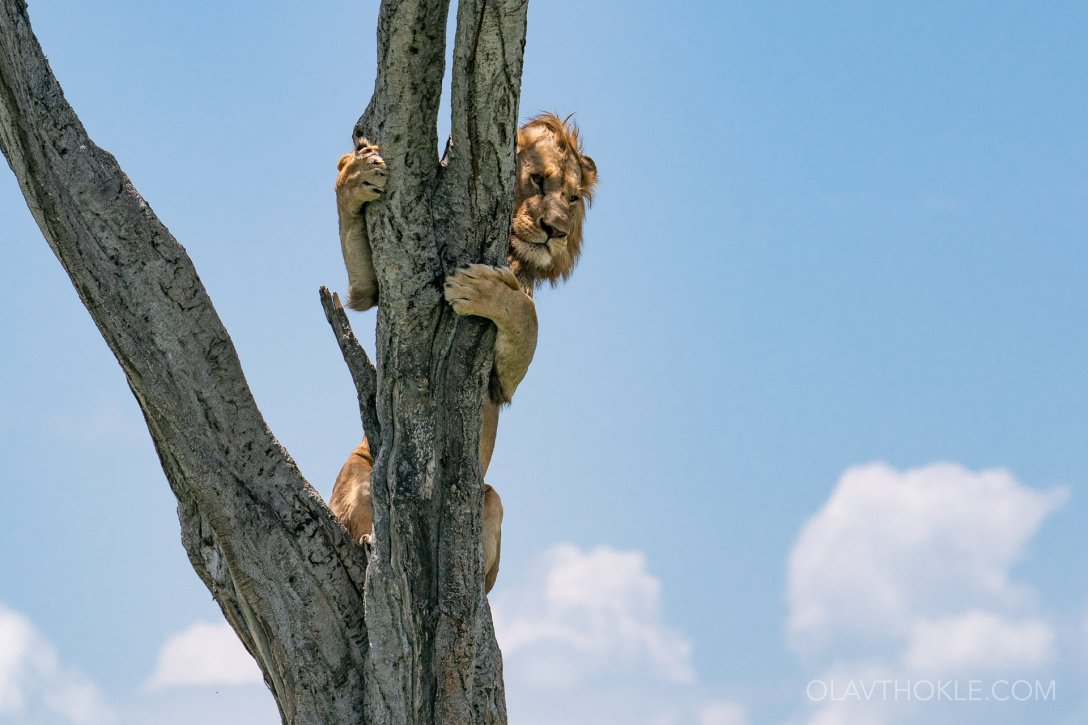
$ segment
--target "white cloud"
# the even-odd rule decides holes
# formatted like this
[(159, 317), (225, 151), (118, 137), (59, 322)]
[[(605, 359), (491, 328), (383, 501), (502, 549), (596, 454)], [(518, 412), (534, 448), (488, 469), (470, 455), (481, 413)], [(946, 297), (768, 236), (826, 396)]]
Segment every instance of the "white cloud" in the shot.
[(660, 582), (647, 572), (644, 554), (636, 551), (619, 551), (604, 546), (585, 553), (572, 545), (558, 545), (544, 554), (540, 574), (515, 603), (510, 596), (497, 602), (494, 609), (499, 642), (506, 658), (515, 658), (524, 652), (536, 649), (538, 655), (553, 645), (575, 653), (575, 662), (562, 662), (560, 671), (552, 673), (552, 679), (565, 681), (596, 668), (612, 668), (618, 663), (637, 663), (668, 682), (691, 683), (695, 677), (691, 661), (691, 644), (686, 638), (664, 625), (661, 615)]
[[(963, 722), (963, 715), (944, 704), (899, 697), (882, 689), (945, 681), (1027, 676), (1055, 661), (1056, 629), (1038, 613), (1037, 593), (1012, 579), (1012, 570), (1045, 518), (1065, 503), (1068, 490), (1037, 491), (1023, 486), (1009, 473), (999, 470), (971, 471), (959, 465), (943, 463), (901, 472), (881, 463), (846, 470), (826, 504), (805, 523), (789, 559), (789, 637), (809, 671), (816, 673), (816, 693), (825, 687), (877, 688), (865, 697), (813, 698), (800, 719), (809, 725), (882, 725), (886, 723)], [(975, 705), (978, 722), (995, 714)]]
[[(586, 722), (599, 723), (621, 723), (627, 725), (751, 725), (744, 706), (734, 702), (719, 700), (706, 700), (700, 696), (675, 698), (669, 705), (663, 706), (660, 702), (655, 704), (646, 698), (634, 697), (632, 702), (612, 708), (606, 715), (595, 713), (587, 717), (587, 710), (580, 709), (565, 720), (580, 723)], [(546, 722), (557, 722), (559, 718), (552, 718)]]
[(892, 722), (891, 711), (899, 704), (887, 699), (885, 690), (873, 684), (897, 680), (897, 673), (887, 664), (874, 661), (859, 661), (832, 665), (825, 669), (820, 676), (807, 684), (805, 692), (810, 701), (808, 710), (799, 721), (807, 725), (885, 725)]
[(1068, 495), (1066, 490), (1037, 491), (1021, 486), (1008, 472), (997, 470), (973, 472), (954, 464), (937, 464), (901, 473), (882, 463), (846, 470), (825, 506), (806, 523), (789, 559), (789, 627), (792, 643), (804, 652), (817, 651), (833, 642), (840, 646), (844, 640), (896, 642), (908, 636), (919, 619), (938, 617), (982, 607), (1005, 609), (1030, 604), (1030, 591), (1010, 581), (1009, 571), (1046, 516), (1058, 508)]
[(749, 725), (749, 720), (745, 708), (737, 703), (720, 701), (706, 704), (698, 709), (698, 725)]
[(267, 688), (253, 685), (242, 687), (226, 687), (173, 688), (152, 692), (134, 693), (119, 709), (119, 719), (123, 725), (250, 725), (264, 725), (281, 722), (273, 696)]
[(904, 665), (913, 671), (925, 673), (930, 676), (947, 674), (968, 673), (976, 676), (985, 672), (998, 672), (1040, 667), (1054, 658), (1055, 632), (1050, 625), (1038, 619), (1009, 620), (991, 612), (972, 611), (964, 614), (917, 622), (912, 628), (904, 658)]
[(571, 545), (558, 545), (541, 554), (535, 566), (527, 567), (515, 577), (510, 569), (504, 570), (501, 587), (492, 593), (491, 604), (504, 661), (504, 672), (511, 722), (527, 725), (562, 722), (602, 725), (749, 725), (745, 709), (696, 684), (691, 642), (665, 621), (660, 581), (649, 572), (643, 552), (623, 551), (603, 546), (587, 551)]
[(28, 618), (0, 604), (0, 716), (13, 722), (25, 721), (41, 722), (47, 720), (92, 725), (112, 722), (114, 718), (95, 685), (83, 675), (62, 666), (54, 648), (37, 630)]
[(158, 690), (177, 686), (238, 685), (254, 684), (263, 682), (259, 668), (227, 623), (217, 624), (197, 622), (185, 630), (170, 637), (161, 648), (156, 666), (147, 684), (149, 690)]

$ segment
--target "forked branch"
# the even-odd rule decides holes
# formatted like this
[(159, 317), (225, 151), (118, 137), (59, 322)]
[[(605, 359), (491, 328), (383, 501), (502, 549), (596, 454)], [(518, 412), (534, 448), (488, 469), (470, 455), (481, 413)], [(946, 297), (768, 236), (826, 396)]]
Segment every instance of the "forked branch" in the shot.
[[(454, 51), (451, 100), (452, 118), (447, 193), (471, 210), (471, 215), (454, 219), (456, 232), (451, 234), (451, 245), (457, 251), (463, 250), (497, 263), (504, 258), (508, 235), (516, 164), (515, 149), (526, 26), (528, 0), (460, 0)], [(495, 202), (502, 209), (496, 215)]]
[[(244, 379), (236, 352), (188, 256), (133, 187), (113, 157), (93, 144), (62, 92), (30, 28), (25, 0), (0, 0), (0, 146), (44, 235), (116, 357), (142, 410), (178, 505), (184, 546), (196, 570), (263, 671), (286, 723), (410, 722), (505, 723), (501, 662), (483, 589), (480, 526), (482, 487), (478, 454), (480, 415), (494, 335), (486, 323), (455, 317), (441, 299), (443, 265), (500, 259), (508, 236), (515, 160), (514, 145), (525, 27), (526, 0), (462, 0), (459, 17), (454, 78), (453, 144), (448, 172), (437, 161), (436, 119), (443, 73), (448, 0), (383, 0), (379, 20), (379, 69), (373, 98), (357, 129), (380, 144), (391, 173), (385, 196), (367, 215), (382, 298), (378, 327), (379, 379), (361, 362), (355, 372), (365, 426), (382, 444), (373, 468), (375, 553), (369, 563), (269, 431)], [(347, 354), (353, 351), (340, 310), (329, 314)]]
[(378, 66), (373, 95), (365, 112), (356, 125), (355, 134), (380, 144), (386, 161), (393, 161), (387, 193), (391, 200), (403, 190), (416, 190), (421, 180), (433, 178), (437, 165), (437, 119), (445, 61), (445, 30), (450, 0), (383, 0), (379, 11), (377, 44)]

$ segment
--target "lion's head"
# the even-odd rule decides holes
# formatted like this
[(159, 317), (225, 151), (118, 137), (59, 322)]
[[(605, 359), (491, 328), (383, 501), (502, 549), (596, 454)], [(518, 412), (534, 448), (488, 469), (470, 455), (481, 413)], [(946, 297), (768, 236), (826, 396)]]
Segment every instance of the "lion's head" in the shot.
[(570, 275), (581, 253), (582, 225), (598, 178), (595, 162), (583, 153), (577, 127), (553, 114), (545, 113), (535, 117), (519, 129), (517, 137), (517, 174), (514, 198), (515, 207), (510, 240), (510, 265), (522, 282), (535, 287), (546, 280), (554, 284)]

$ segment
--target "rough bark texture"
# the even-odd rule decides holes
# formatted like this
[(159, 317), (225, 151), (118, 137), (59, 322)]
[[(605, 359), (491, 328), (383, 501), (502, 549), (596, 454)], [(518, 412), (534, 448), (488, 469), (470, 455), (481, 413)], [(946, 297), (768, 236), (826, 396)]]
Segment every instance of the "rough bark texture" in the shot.
[[(526, 0), (461, 1), (454, 49), (452, 134), (444, 160), (437, 159), (436, 119), (444, 67), (447, 0), (382, 3), (378, 29), (379, 71), (372, 100), (355, 131), (378, 144), (390, 170), (384, 201), (369, 206), (366, 215), (379, 284), (377, 409), (383, 444), (376, 454), (372, 489), (376, 546), (367, 573), (365, 596), (371, 648), (366, 679), (368, 710), (378, 722), (505, 722), (500, 658), (486, 602), (481, 548), (482, 482), (478, 452), (482, 402), (490, 367), (494, 330), (483, 321), (457, 317), (441, 299), (442, 281), (451, 268), (476, 261), (498, 262), (505, 257), (512, 208), (517, 112), (525, 34)], [(378, 676), (393, 669), (400, 679)]]
[(386, 198), (367, 213), (382, 298), (379, 315), (376, 407), (359, 397), (365, 425), (378, 442), (374, 489), (376, 545), (369, 554), (350, 538), (269, 431), (245, 382), (234, 348), (185, 252), (136, 191), (113, 157), (93, 143), (65, 99), (32, 32), (24, 0), (0, 0), (0, 145), (45, 236), (127, 376), (179, 505), (182, 540), (194, 567), (263, 671), (285, 723), (505, 723), (501, 662), (484, 593), (480, 541), (482, 485), (477, 454), (481, 408), (490, 360), (492, 331), (478, 320), (457, 318), (441, 300), (441, 281), (449, 268), (473, 261), (499, 261), (505, 249), (512, 201), (516, 122), (527, 0), (469, 0), (460, 4), (454, 58), (453, 135), (444, 164), (437, 159), (436, 119), (443, 69), (447, 0), (384, 0), (378, 21), (379, 69), (373, 99), (357, 128), (380, 145), (391, 170)]

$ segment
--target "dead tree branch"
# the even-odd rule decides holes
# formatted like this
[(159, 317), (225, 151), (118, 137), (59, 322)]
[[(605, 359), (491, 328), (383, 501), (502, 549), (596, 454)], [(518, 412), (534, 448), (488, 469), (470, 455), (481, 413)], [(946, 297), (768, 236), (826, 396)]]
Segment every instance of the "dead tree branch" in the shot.
[(370, 445), (377, 449), (381, 443), (380, 426), (378, 420), (375, 401), (377, 386), (377, 370), (365, 351), (355, 336), (345, 311), (337, 295), (331, 292), (325, 287), (320, 287), (320, 297), (327, 320), (336, 336), (337, 342), (348, 368), (355, 386), (360, 405), (360, 416)]
[(362, 710), (363, 672), (368, 642), (359, 587), (365, 564), (360, 547), (350, 540), (267, 428), (243, 376), (235, 350), (185, 252), (144, 201), (111, 155), (94, 145), (66, 100), (35, 38), (22, 0), (0, 0), (0, 146), (44, 235), (118, 361), (143, 412), (165, 472), (178, 500), (183, 542), (191, 562), (262, 669), (286, 723), (350, 722)]

